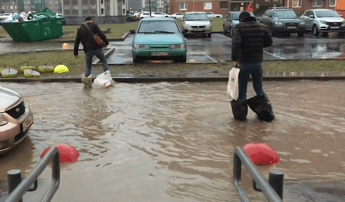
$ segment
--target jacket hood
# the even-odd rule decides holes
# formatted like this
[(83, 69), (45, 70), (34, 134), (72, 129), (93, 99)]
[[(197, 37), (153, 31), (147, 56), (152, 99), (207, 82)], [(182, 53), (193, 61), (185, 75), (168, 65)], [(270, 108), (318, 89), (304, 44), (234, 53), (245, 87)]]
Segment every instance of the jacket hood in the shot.
[(239, 22), (246, 22), (257, 21), (255, 17), (246, 17), (241, 21)]

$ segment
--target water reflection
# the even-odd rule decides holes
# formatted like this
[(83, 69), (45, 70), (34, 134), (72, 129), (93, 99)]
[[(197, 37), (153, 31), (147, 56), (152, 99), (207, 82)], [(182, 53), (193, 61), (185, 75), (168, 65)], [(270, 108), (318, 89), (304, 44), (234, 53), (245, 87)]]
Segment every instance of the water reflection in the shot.
[[(287, 179), (298, 179), (338, 181), (345, 179), (345, 149), (343, 149), (345, 113), (343, 101), (345, 97), (345, 89), (337, 86), (343, 86), (343, 81), (322, 82), (310, 81), (294, 81), (292, 82), (265, 82), (264, 87), (271, 100), (276, 117), (275, 121), (268, 123), (259, 121), (253, 112), (249, 111), (247, 122), (238, 122), (233, 119), (230, 105), (226, 98), (226, 83), (175, 83), (129, 84), (119, 83), (111, 88), (96, 87), (87, 90), (79, 83), (21, 84), (7, 83), (3, 85), (21, 93), (34, 112), (35, 122), (29, 134), (34, 147), (30, 150), (34, 157), (27, 158), (29, 166), (33, 165), (42, 151), (50, 144), (62, 142), (75, 146), (81, 154), (78, 162), (62, 168), (61, 185), (53, 201), (165, 201), (169, 202), (194, 201), (237, 201), (237, 195), (232, 185), (232, 161), (234, 148), (250, 142), (266, 142), (277, 151), (282, 160), (276, 167), (284, 171)], [(243, 182), (246, 189), (251, 187), (250, 180), (244, 172)], [(257, 198), (259, 194), (249, 191), (250, 196), (256, 201), (265, 201)], [(0, 171), (3, 180), (8, 169), (1, 166)], [(11, 153), (6, 164), (16, 164)], [(248, 88), (248, 96), (254, 96), (253, 88)], [(261, 169), (266, 174), (269, 169)], [(45, 178), (50, 179), (50, 173)]]

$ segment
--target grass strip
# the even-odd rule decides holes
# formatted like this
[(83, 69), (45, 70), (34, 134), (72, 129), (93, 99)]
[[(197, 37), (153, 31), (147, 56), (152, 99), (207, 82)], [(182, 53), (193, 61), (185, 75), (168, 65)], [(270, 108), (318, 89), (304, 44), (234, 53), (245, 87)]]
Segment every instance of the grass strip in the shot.
[[(218, 76), (225, 76), (227, 77), (232, 64), (231, 62), (218, 63), (214, 64), (207, 63), (203, 64), (183, 63), (170, 63), (150, 62), (150, 63), (122, 65), (110, 65), (112, 76), (116, 77), (120, 76), (143, 77), (179, 77)], [(80, 54), (79, 58), (75, 58), (72, 51), (55, 51), (53, 52), (25, 53), (20, 53), (4, 55), (0, 55), (0, 68), (9, 67), (16, 69), (19, 73), (19, 75), (23, 75), (19, 67), (28, 65), (36, 67), (46, 65), (44, 64), (55, 66), (61, 64), (65, 65), (69, 68), (69, 72), (59, 75), (52, 73), (41, 74), (42, 77), (57, 77), (61, 76), (66, 77), (80, 76), (84, 72), (85, 66), (85, 57), (83, 53)], [(281, 72), (285, 71), (290, 72), (300, 72), (304, 71), (319, 72), (345, 72), (345, 60), (301, 60), (299, 61), (267, 61), (263, 63), (263, 68), (265, 72)], [(93, 67), (92, 71), (94, 76), (102, 71), (101, 64)]]

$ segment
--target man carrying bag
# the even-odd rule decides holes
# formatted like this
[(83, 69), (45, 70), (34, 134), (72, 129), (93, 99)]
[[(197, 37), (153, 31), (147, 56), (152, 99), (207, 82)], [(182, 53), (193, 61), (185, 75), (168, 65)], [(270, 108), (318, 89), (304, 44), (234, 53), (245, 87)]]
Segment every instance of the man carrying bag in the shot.
[[(261, 120), (268, 121), (272, 121), (274, 118), (272, 107), (262, 87), (263, 75), (262, 65), (263, 57), (263, 48), (271, 46), (273, 42), (270, 34), (266, 26), (256, 21), (255, 17), (253, 17), (247, 12), (242, 12), (239, 17), (240, 23), (235, 28), (232, 43), (232, 55), (233, 67), (236, 67), (240, 69), (238, 80), (239, 94), (237, 100), (232, 100), (231, 102), (234, 118), (238, 120), (246, 120), (247, 112), (247, 104), (258, 116)], [(247, 85), (251, 75), (253, 82), (253, 86), (256, 96), (246, 101)]]
[[(94, 56), (98, 57), (103, 66), (103, 72), (109, 71), (108, 65), (103, 52), (102, 47), (108, 45), (109, 43), (106, 37), (100, 29), (97, 24), (93, 23), (91, 17), (87, 17), (82, 25), (78, 29), (75, 41), (74, 48), (74, 56), (78, 58), (78, 51), (80, 42), (82, 43), (85, 55), (86, 65), (85, 73), (82, 77), (82, 81), (87, 87), (91, 87), (92, 83), (91, 72), (93, 55)], [(99, 40), (103, 41), (105, 44), (100, 46)], [(99, 36), (93, 36), (97, 34)]]

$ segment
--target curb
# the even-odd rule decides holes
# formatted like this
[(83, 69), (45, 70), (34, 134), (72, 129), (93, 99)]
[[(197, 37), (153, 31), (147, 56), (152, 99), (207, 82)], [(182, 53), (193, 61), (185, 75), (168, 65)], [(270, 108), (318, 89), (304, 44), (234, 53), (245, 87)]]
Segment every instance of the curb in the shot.
[[(135, 78), (131, 77), (113, 77), (114, 82), (127, 83), (144, 83), (167, 82), (227, 82), (229, 78), (227, 77), (189, 77), (181, 78), (149, 77), (139, 77)], [(15, 83), (32, 82), (41, 82), (45, 83), (54, 82), (74, 82), (81, 83), (81, 77), (71, 77), (69, 78), (7, 78), (9, 79), (0, 78), (0, 82), (11, 82)], [(263, 77), (263, 81), (289, 81), (310, 80), (322, 81), (341, 80), (345, 80), (345, 76), (312, 76), (310, 77)]]

